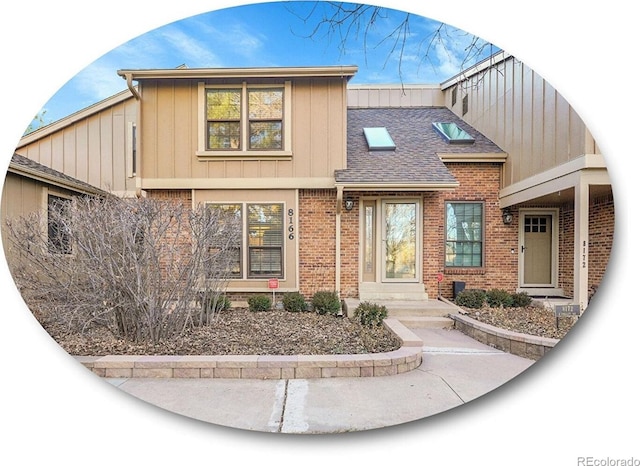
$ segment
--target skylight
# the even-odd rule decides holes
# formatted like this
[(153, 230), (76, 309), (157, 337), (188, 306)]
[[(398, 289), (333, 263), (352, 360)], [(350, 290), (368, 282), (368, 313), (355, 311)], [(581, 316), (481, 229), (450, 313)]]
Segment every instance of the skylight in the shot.
[(475, 139), (462, 129), (455, 123), (435, 122), (433, 124), (434, 129), (449, 143), (454, 144), (471, 144), (475, 142)]
[(370, 127), (368, 128), (364, 128), (364, 133), (370, 150), (380, 150), (378, 151), (387, 150), (395, 150), (396, 146), (388, 131), (386, 127)]

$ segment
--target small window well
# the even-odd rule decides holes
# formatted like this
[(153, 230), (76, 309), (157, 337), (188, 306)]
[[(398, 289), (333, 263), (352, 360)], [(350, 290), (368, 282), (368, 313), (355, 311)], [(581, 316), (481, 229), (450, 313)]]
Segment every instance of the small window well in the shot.
[(378, 151), (387, 150), (395, 150), (396, 148), (395, 144), (388, 131), (386, 127), (372, 127), (368, 128), (364, 128), (364, 133), (370, 150), (380, 150)]
[(450, 144), (473, 144), (476, 140), (456, 124), (452, 123), (434, 122), (433, 125), (434, 129)]

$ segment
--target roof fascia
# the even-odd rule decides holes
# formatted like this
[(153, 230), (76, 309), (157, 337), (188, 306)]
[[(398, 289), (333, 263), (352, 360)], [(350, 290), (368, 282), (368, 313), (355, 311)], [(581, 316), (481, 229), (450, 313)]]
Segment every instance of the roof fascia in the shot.
[(13, 173), (20, 176), (24, 176), (33, 180), (56, 186), (62, 188), (84, 194), (99, 195), (105, 195), (106, 193), (98, 188), (94, 188), (83, 184), (73, 182), (69, 180), (59, 178), (41, 171), (29, 168), (22, 165), (10, 162), (8, 172)]
[(357, 66), (328, 66), (326, 67), (272, 67), (250, 68), (206, 68), (148, 69), (124, 69), (117, 72), (121, 77), (138, 81), (148, 79), (196, 79), (219, 78), (284, 78), (307, 77), (337, 77), (350, 78), (354, 76), (358, 70)]
[(499, 51), (480, 62), (464, 70), (456, 75), (441, 83), (440, 88), (444, 90), (470, 78), (470, 77), (480, 73), (495, 65), (513, 57), (513, 55), (505, 51)]
[(504, 163), (509, 155), (505, 152), (493, 153), (440, 153), (436, 153), (443, 162), (450, 162), (467, 163), (471, 162), (478, 163)]
[(422, 191), (449, 191), (454, 190), (459, 187), (459, 182), (445, 183), (408, 183), (404, 182), (393, 183), (381, 182), (363, 183), (355, 182), (353, 183), (336, 183), (336, 186), (346, 191)]

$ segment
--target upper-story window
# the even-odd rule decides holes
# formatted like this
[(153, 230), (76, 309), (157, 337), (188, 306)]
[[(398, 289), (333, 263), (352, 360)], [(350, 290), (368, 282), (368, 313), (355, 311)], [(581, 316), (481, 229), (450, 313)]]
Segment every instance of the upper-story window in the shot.
[(291, 125), (290, 82), (280, 85), (249, 85), (245, 83), (234, 86), (211, 86), (201, 83), (203, 108), (202, 112), (204, 116), (198, 155), (209, 155), (213, 156), (228, 155), (236, 156), (243, 155), (250, 157), (261, 156), (291, 156)]

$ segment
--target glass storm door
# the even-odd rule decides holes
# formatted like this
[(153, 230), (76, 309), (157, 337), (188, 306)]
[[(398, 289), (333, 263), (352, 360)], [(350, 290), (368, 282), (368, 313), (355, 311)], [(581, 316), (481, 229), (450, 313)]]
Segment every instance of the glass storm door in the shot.
[(385, 282), (414, 282), (418, 280), (417, 254), (418, 250), (417, 233), (418, 203), (402, 201), (383, 201), (382, 206), (382, 269), (382, 277)]

